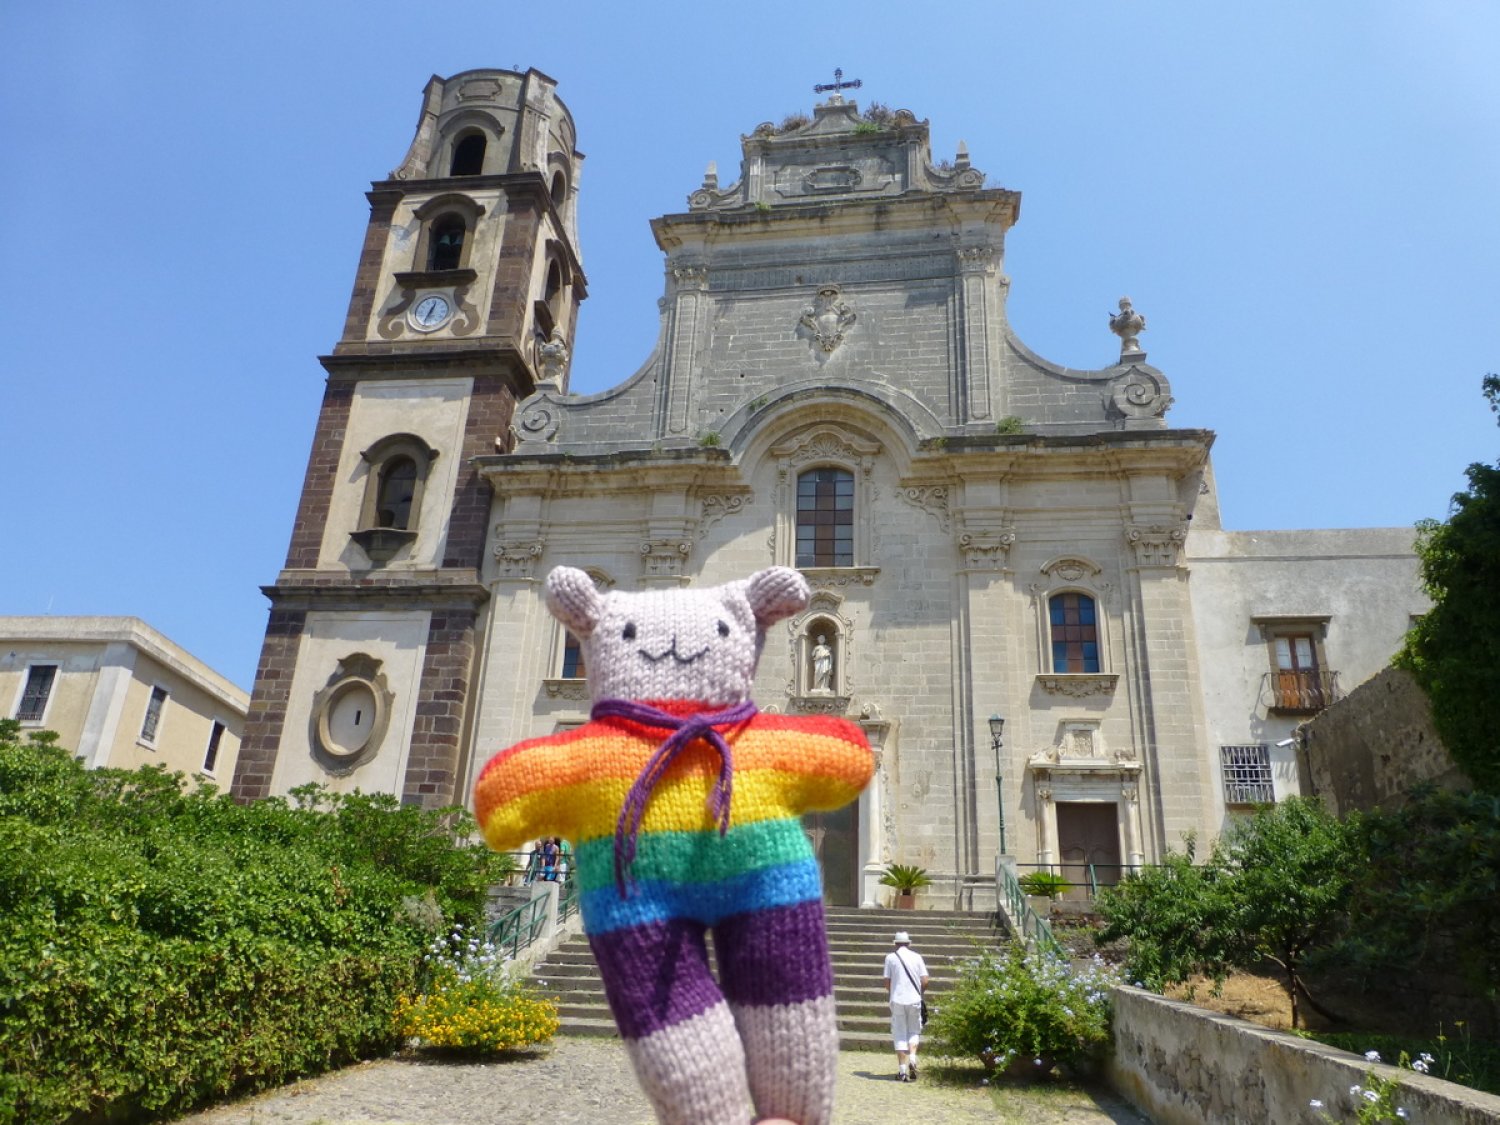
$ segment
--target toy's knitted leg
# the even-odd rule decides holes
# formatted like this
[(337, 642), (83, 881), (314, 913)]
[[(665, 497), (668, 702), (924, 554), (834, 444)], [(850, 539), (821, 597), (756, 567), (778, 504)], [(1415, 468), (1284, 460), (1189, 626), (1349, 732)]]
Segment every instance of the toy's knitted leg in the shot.
[(667, 1125), (748, 1125), (753, 1116), (743, 1049), (728, 1006), (709, 972), (703, 926), (687, 920), (646, 923), (593, 935), (589, 939), (605, 985), (607, 997), (641, 1085), (661, 1121)]
[(825, 1125), (831, 1119), (838, 1048), (838, 1036), (831, 969), (821, 900), (814, 900), (730, 917), (713, 929), (721, 981), (744, 1044), (751, 1092), (759, 1115), (785, 1117), (805, 1125)]

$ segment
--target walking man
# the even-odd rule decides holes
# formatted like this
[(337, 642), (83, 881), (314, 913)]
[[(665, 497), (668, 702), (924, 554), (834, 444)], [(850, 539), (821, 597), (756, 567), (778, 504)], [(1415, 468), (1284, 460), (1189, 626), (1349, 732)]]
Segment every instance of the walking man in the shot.
[(887, 984), (891, 1013), (892, 1035), (899, 1065), (898, 1080), (902, 1082), (914, 1081), (917, 1076), (917, 1052), (922, 1022), (922, 999), (930, 978), (923, 957), (910, 948), (910, 936), (905, 930), (894, 935), (894, 950), (886, 956), (883, 975)]

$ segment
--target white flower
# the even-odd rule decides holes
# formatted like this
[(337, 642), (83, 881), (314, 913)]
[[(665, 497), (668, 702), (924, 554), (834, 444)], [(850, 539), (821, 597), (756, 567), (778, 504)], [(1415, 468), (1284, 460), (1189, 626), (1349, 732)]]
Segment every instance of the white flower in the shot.
[(1408, 1116), (1404, 1108), (1397, 1108), (1395, 1112), (1397, 1117), (1404, 1119)]
[(1370, 1050), (1364, 1053), (1365, 1060), (1372, 1062), (1380, 1062), (1380, 1057), (1379, 1052), (1375, 1050)]
[(1349, 1095), (1356, 1097), (1363, 1093), (1361, 1085), (1356, 1084), (1351, 1086), (1349, 1089)]
[(1309, 1103), (1310, 1108), (1317, 1109), (1321, 1109), (1324, 1107), (1324, 1103), (1319, 1099), (1313, 1098)]
[(1416, 1072), (1426, 1074), (1429, 1070), (1429, 1063), (1422, 1058), (1419, 1058), (1410, 1063), (1411, 1068)]
[(1367, 1102), (1373, 1103), (1377, 1101), (1379, 1096), (1374, 1090), (1365, 1090), (1362, 1095)]

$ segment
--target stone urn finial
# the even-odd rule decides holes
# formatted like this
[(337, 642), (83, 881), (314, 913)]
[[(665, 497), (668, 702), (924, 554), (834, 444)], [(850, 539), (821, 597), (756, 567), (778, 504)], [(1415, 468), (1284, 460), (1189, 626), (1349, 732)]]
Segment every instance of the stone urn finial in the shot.
[(1126, 296), (1119, 299), (1119, 312), (1110, 314), (1109, 319), (1109, 327), (1121, 340), (1121, 358), (1128, 356), (1143, 353), (1138, 341), (1138, 334), (1146, 329), (1146, 318), (1134, 309), (1130, 298)]

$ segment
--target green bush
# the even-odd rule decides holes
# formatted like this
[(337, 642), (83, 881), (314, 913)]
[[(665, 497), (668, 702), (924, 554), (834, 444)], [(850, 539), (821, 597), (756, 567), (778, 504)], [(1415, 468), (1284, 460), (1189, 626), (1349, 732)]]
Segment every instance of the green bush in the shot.
[(272, 800), (241, 806), (210, 788), (185, 793), (180, 778), (158, 769), (89, 772), (46, 738), (19, 743), (14, 722), (0, 722), (0, 1122), (145, 1120), (175, 1114), (213, 1097), (279, 1083), (394, 1046), (397, 997), (412, 992), (433, 922), (480, 922), (488, 886), (502, 874), (506, 859), (464, 842), (462, 812), (404, 808), (391, 797), (300, 792), (292, 802)]
[(963, 964), (957, 987), (943, 996), (928, 1027), (932, 1050), (947, 1056), (979, 1059), (987, 1068), (1008, 1068), (1040, 1076), (1059, 1063), (1077, 1071), (1089, 1068), (1109, 1042), (1110, 988), (1119, 983), (1113, 971), (1097, 957), (1083, 970), (1074, 970), (1065, 960), (1015, 943), (999, 955), (986, 952)]
[(1096, 937), (1102, 943), (1128, 937), (1127, 974), (1132, 982), (1156, 990), (1200, 972), (1220, 983), (1231, 968), (1254, 969), (1268, 961), (1278, 966), (1291, 1003), (1293, 1027), (1299, 1026), (1301, 1001), (1318, 1006), (1308, 991), (1304, 970), (1308, 958), (1336, 940), (1343, 930), (1358, 850), (1352, 828), (1334, 819), (1315, 799), (1291, 798), (1281, 803), (1259, 807), (1251, 818), (1237, 822), (1214, 844), (1207, 864), (1196, 866), (1192, 841), (1185, 853), (1167, 852), (1161, 864), (1135, 873), (1099, 896), (1096, 904), (1106, 924)]

